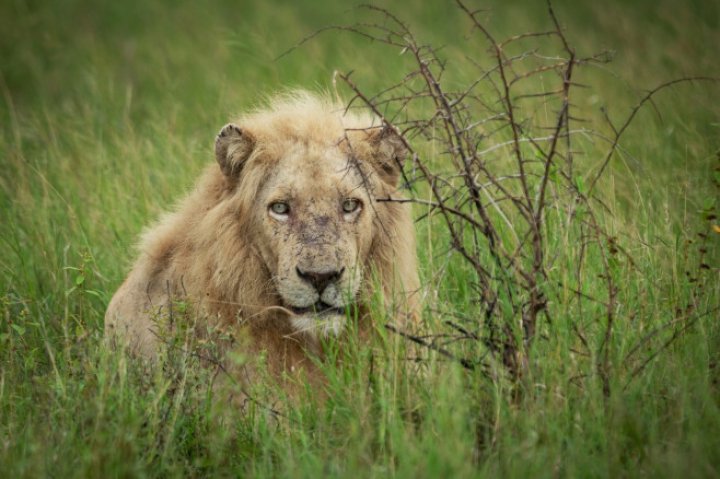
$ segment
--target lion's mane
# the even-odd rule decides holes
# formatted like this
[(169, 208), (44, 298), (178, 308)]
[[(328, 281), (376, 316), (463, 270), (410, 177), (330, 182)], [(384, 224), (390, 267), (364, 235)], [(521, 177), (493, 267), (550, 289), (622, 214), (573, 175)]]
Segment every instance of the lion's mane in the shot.
[[(279, 372), (305, 362), (307, 350), (318, 351), (317, 341), (307, 335), (296, 335), (288, 325), (287, 312), (282, 310), (270, 273), (261, 258), (253, 241), (256, 236), (251, 218), (253, 209), (261, 207), (256, 199), (265, 179), (275, 171), (282, 148), (291, 141), (324, 143), (347, 141), (355, 159), (371, 163), (380, 161), (376, 145), (367, 139), (367, 129), (380, 126), (372, 116), (345, 111), (343, 106), (324, 97), (298, 92), (275, 98), (265, 107), (242, 117), (235, 123), (251, 136), (258, 147), (248, 154), (237, 177), (229, 174), (216, 164), (208, 166), (193, 190), (168, 214), (144, 233), (139, 245), (139, 256), (131, 272), (110, 303), (106, 316), (106, 335), (144, 356), (153, 356), (158, 345), (157, 315), (170, 312), (177, 297), (188, 301), (201, 321), (238, 331), (245, 330), (244, 347), (267, 351), (272, 368)], [(372, 320), (367, 300), (372, 295), (384, 297), (386, 309), (401, 323), (417, 316), (418, 281), (412, 218), (407, 204), (390, 201), (373, 202), (374, 222), (370, 252), (362, 259), (365, 272), (360, 299), (360, 329), (367, 330)], [(376, 180), (374, 196), (378, 198), (400, 198), (395, 186)], [(373, 165), (381, 172), (389, 165)]]

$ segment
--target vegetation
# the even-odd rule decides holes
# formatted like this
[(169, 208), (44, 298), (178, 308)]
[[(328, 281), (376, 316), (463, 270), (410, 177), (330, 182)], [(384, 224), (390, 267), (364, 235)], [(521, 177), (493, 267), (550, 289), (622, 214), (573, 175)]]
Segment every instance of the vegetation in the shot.
[[(227, 2), (92, 2), (68, 0), (40, 3), (17, 0), (0, 4), (0, 470), (4, 477), (273, 476), (527, 477), (710, 476), (720, 475), (720, 221), (718, 217), (720, 178), (720, 85), (712, 82), (685, 82), (661, 90), (636, 113), (597, 184), (593, 184), (610, 145), (586, 132), (573, 135), (573, 173), (560, 169), (550, 183), (552, 203), (543, 223), (543, 253), (553, 258), (534, 283), (544, 294), (530, 344), (519, 327), (524, 303), (503, 305), (511, 314), (486, 322), (483, 274), (463, 257), (436, 208), (420, 200), (415, 204), (422, 275), (427, 285), (425, 346), (408, 347), (408, 339), (382, 326), (372, 347), (353, 344), (326, 365), (327, 391), (294, 400), (278, 399), (278, 392), (260, 389), (246, 411), (212, 396), (211, 378), (192, 353), (170, 349), (162, 368), (148, 369), (104, 347), (102, 337), (104, 308), (129, 267), (137, 234), (188, 189), (212, 157), (213, 136), (228, 119), (277, 90), (295, 86), (334, 90), (352, 99), (353, 87), (370, 97), (404, 78), (415, 65), (407, 52), (341, 29), (327, 31), (280, 56), (326, 24), (391, 26), (388, 18), (333, 2), (258, 2), (250, 8)], [(711, 1), (594, 4), (587, 2), (556, 2), (554, 9), (565, 36), (580, 59), (611, 49), (614, 61), (585, 66), (574, 73), (577, 91), (570, 111), (590, 124), (575, 123), (610, 138), (627, 117), (650, 89), (679, 77), (720, 77), (714, 46), (720, 44), (720, 7)], [(474, 64), (490, 65), (494, 54), (477, 37), (466, 14), (443, 1), (383, 4), (408, 23), (419, 42), (432, 45), (448, 67), (444, 83), (451, 91), (478, 77)], [(478, 17), (498, 41), (525, 32), (555, 29), (543, 2), (485, 2)], [(407, 134), (419, 157), (437, 176), (451, 171), (452, 159), (435, 136)], [(596, 186), (586, 213), (600, 225), (590, 240), (581, 215), (566, 223), (568, 201), (585, 195)], [(497, 345), (514, 343), (515, 362), (494, 356), (488, 324), (503, 325), (512, 325)], [(521, 50), (562, 57), (563, 48), (535, 37), (523, 39)], [(415, 200), (430, 199), (427, 181), (408, 164)], [(560, 103), (538, 102), (528, 118), (557, 118)], [(528, 88), (547, 92), (558, 77), (539, 75)], [(497, 230), (497, 237), (510, 246), (519, 226)], [(471, 250), (484, 266), (493, 260), (487, 247)], [(512, 145), (493, 151), (496, 162), (513, 155)], [(506, 141), (507, 130), (485, 140), (488, 148)], [(352, 74), (350, 88), (335, 71)]]

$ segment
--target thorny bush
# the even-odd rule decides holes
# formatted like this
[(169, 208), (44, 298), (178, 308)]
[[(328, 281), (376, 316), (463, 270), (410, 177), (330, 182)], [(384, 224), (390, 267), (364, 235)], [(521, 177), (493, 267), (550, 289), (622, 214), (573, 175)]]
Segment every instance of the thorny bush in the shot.
[[(461, 363), (466, 369), (481, 369), (491, 376), (500, 371), (515, 381), (523, 377), (532, 365), (533, 343), (549, 334), (543, 330), (556, 313), (576, 315), (571, 325), (582, 355), (589, 358), (606, 396), (610, 393), (613, 362), (611, 350), (616, 321), (633, 316), (631, 311), (618, 318), (618, 263), (632, 265), (634, 261), (604, 225), (603, 215), (610, 214), (598, 187), (620, 145), (620, 140), (640, 109), (664, 88), (683, 82), (715, 79), (704, 77), (689, 77), (666, 82), (647, 92), (622, 121), (613, 120), (605, 111), (595, 123), (573, 102), (578, 91), (590, 88), (575, 81), (578, 69), (611, 61), (609, 52), (580, 57), (568, 40), (550, 3), (548, 3), (549, 31), (524, 33), (499, 41), (482, 22), (482, 10), (472, 10), (461, 0), (455, 3), (469, 23), (470, 35), (461, 47), (464, 57), (459, 63), (441, 57), (443, 50), (421, 42), (406, 23), (388, 9), (365, 5), (373, 21), (321, 29), (302, 43), (327, 30), (349, 32), (401, 52), (411, 65), (402, 79), (371, 95), (344, 72), (336, 75), (353, 94), (347, 108), (368, 107), (388, 126), (400, 133), (413, 158), (404, 175), (405, 187), (413, 192), (410, 199), (381, 198), (377, 201), (408, 201), (423, 205), (427, 210), (422, 219), (441, 222), (447, 230), (450, 249), (458, 254), (473, 271), (474, 314), (442, 321), (448, 332), (418, 335), (387, 324), (389, 330)], [(684, 312), (640, 338), (621, 364), (631, 380), (661, 350), (709, 311), (698, 312), (689, 304)], [(601, 157), (585, 158), (581, 169), (575, 159), (584, 155), (579, 139), (603, 145)], [(466, 341), (481, 345), (478, 357), (465, 357), (467, 349), (447, 347)], [(574, 311), (553, 311), (552, 305), (569, 306), (558, 298), (571, 293)], [(448, 312), (429, 304), (430, 311), (448, 317)], [(595, 341), (588, 339), (586, 324), (592, 324)]]

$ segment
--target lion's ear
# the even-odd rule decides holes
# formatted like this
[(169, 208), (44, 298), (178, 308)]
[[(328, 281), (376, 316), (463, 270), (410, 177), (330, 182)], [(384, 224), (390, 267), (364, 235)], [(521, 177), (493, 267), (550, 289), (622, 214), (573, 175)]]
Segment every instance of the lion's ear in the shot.
[(231, 123), (224, 126), (216, 137), (215, 146), (215, 151), (216, 159), (223, 173), (229, 177), (237, 177), (243, 165), (254, 149), (255, 142), (251, 135), (241, 129), (237, 126)]
[(369, 136), (369, 141), (374, 153), (373, 156), (374, 165), (380, 177), (387, 183), (393, 186), (397, 186), (402, 170), (403, 164), (408, 154), (408, 150), (403, 140), (393, 127), (386, 125), (381, 129), (373, 131)]

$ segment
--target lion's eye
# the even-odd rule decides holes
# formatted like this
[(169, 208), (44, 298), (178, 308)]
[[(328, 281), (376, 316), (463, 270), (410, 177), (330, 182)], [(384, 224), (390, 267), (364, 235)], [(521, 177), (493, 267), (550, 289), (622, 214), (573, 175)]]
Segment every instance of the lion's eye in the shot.
[(359, 200), (356, 199), (352, 199), (348, 198), (350, 199), (345, 199), (342, 204), (342, 208), (344, 213), (352, 213), (358, 210), (359, 209), (361, 204)]
[(284, 202), (275, 202), (270, 205), (270, 209), (273, 213), (277, 215), (284, 216), (288, 214), (290, 209), (288, 204)]

